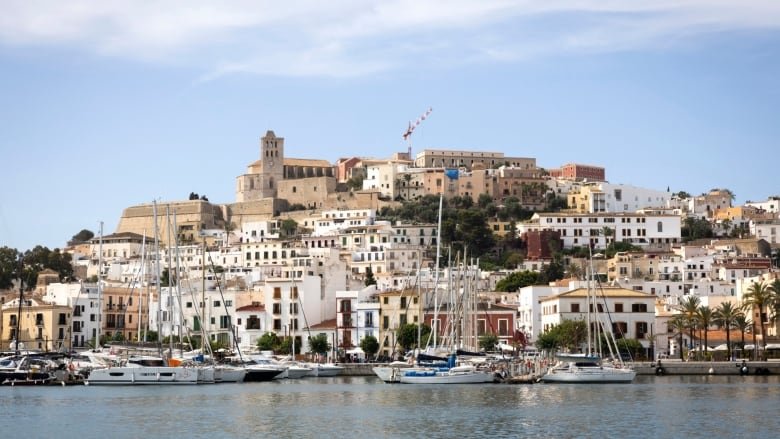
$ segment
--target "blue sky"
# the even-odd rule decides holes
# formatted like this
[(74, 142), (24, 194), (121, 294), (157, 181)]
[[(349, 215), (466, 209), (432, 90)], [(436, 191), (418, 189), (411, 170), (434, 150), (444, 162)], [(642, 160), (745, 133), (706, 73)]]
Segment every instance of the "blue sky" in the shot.
[(718, 186), (732, 189), (739, 202), (780, 194), (775, 177), (778, 168), (780, 128), (780, 2), (768, 0), (613, 1), (609, 0), (511, 1), (253, 1), (213, 2), (202, 0), (158, 2), (120, 0), (55, 2), (4, 0), (0, 33), (0, 244), (24, 250), (39, 244), (55, 249), (83, 228), (113, 233), (123, 208), (140, 203), (186, 199), (190, 192), (205, 194), (213, 203), (233, 203), (235, 180), (259, 154), (259, 139), (269, 128), (285, 138), (287, 156), (335, 160), (346, 155), (384, 157), (407, 148), (401, 136), (408, 123), (432, 106), (433, 112), (412, 135), (413, 149), (436, 148), (500, 151), (508, 155), (535, 157), (542, 168), (575, 162), (605, 166), (610, 182), (698, 194)]

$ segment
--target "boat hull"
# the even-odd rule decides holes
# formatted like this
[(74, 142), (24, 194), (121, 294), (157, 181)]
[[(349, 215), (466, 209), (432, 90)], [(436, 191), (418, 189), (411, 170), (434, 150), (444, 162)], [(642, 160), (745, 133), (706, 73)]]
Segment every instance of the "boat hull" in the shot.
[(199, 374), (197, 368), (171, 367), (111, 367), (113, 368), (97, 369), (91, 371), (87, 380), (87, 384), (92, 385), (150, 385), (173, 384), (197, 384)]
[(260, 382), (269, 381), (273, 380), (276, 376), (282, 373), (284, 371), (265, 368), (265, 369), (246, 367), (246, 373), (244, 377), (244, 382)]
[(542, 376), (541, 381), (549, 383), (632, 383), (636, 375), (636, 371), (629, 369), (620, 369), (608, 367), (594, 367), (592, 368), (579, 368), (572, 370), (568, 369), (562, 370), (558, 369), (554, 369)]
[(495, 379), (492, 373), (478, 372), (451, 372), (449, 371), (439, 372), (411, 370), (402, 372), (399, 378), (399, 382), (403, 384), (476, 384), (493, 383)]

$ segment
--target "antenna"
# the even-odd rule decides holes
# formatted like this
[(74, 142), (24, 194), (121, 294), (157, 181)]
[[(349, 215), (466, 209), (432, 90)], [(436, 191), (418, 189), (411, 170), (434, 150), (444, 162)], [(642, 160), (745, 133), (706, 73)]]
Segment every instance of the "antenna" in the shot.
[(413, 124), (410, 120), (407, 130), (403, 133), (402, 139), (408, 141), (408, 151), (409, 157), (411, 160), (411, 136), (415, 128), (421, 124), (432, 112), (432, 107), (429, 107)]

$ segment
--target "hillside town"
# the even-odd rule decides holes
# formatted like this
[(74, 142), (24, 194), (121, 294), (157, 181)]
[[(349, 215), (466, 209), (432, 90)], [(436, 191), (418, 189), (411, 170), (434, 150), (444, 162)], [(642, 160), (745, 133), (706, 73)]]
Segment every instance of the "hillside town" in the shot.
[[(0, 351), (25, 347), (46, 351), (71, 351), (116, 342), (133, 343), (205, 337), (215, 346), (251, 352), (266, 333), (293, 340), (300, 352), (309, 352), (311, 336), (324, 334), (330, 346), (329, 361), (392, 360), (411, 348), (398, 340), (402, 327), (423, 325), (443, 339), (453, 331), (447, 320), (466, 292), (473, 295), (473, 317), (457, 328), (462, 346), (478, 350), (484, 334), (496, 336), (495, 349), (534, 350), (545, 332), (567, 320), (583, 319), (588, 311), (583, 297), (589, 279), (597, 279), (602, 300), (597, 308), (610, 313), (613, 331), (642, 345), (638, 356), (645, 359), (766, 357), (778, 345), (778, 231), (780, 227), (780, 196), (734, 206), (734, 196), (727, 188), (696, 195), (608, 182), (606, 169), (593, 164), (566, 163), (555, 169), (540, 167), (534, 158), (508, 156), (501, 152), (441, 150), (404, 151), (387, 158), (347, 157), (335, 161), (287, 157), (284, 138), (269, 130), (260, 140), (259, 155), (247, 153), (248, 168), (235, 179), (235, 202), (217, 205), (194, 193), (188, 199), (161, 201), (125, 207), (114, 232), (98, 231), (84, 240), (73, 239), (60, 252), (69, 256), (72, 277), (47, 267), (38, 271), (34, 284), (22, 285), (12, 278), (1, 296)], [(741, 319), (721, 319), (724, 305), (742, 310)], [(370, 337), (378, 342), (377, 352), (367, 354), (360, 343)], [(441, 204), (450, 212), (442, 220)]]

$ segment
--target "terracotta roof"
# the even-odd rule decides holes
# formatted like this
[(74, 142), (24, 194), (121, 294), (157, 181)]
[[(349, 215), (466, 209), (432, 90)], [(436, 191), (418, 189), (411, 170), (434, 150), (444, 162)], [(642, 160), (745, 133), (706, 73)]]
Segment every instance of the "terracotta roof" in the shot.
[(312, 326), (308, 328), (313, 330), (316, 329), (336, 329), (337, 327), (337, 321), (334, 317), (334, 319), (327, 320), (320, 323)]
[(252, 311), (265, 312), (265, 307), (261, 305), (247, 305), (236, 309), (236, 311)]

